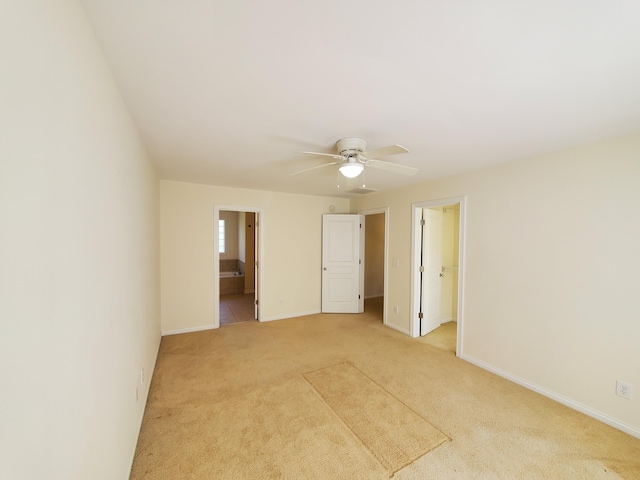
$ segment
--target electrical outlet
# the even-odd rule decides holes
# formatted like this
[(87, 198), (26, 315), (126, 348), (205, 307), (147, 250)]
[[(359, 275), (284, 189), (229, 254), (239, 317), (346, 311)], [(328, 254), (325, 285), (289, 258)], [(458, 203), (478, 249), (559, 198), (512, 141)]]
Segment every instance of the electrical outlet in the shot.
[(620, 396), (629, 399), (633, 398), (632, 397), (632, 386), (629, 384), (618, 380), (616, 383), (616, 394)]
[(399, 312), (399, 308), (397, 305), (393, 307), (394, 311), (394, 315), (395, 314), (397, 315)]

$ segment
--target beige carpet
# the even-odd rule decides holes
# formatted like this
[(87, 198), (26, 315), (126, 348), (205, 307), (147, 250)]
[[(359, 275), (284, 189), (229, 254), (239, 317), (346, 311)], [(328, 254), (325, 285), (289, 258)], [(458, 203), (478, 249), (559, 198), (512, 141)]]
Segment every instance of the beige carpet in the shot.
[[(639, 440), (454, 357), (454, 344), (437, 330), (423, 339), (412, 339), (381, 325), (379, 310), (368, 309), (364, 315), (317, 315), (265, 323), (247, 322), (210, 331), (163, 337), (131, 473), (133, 480), (239, 479), (387, 479), (389, 471), (304, 379), (306, 373), (347, 362), (450, 439), (395, 473), (394, 480), (453, 479), (640, 479), (640, 440)], [(370, 400), (364, 396), (360, 399), (364, 405)]]
[(362, 442), (389, 472), (390, 476), (416, 459), (449, 439), (419, 415), (379, 386), (349, 363), (341, 363), (336, 365), (310, 372), (304, 375), (307, 380), (346, 425)]

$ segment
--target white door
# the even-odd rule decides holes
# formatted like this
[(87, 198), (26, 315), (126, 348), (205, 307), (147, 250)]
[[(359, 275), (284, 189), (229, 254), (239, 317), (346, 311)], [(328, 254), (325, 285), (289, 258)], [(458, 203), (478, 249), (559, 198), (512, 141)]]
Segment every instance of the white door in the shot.
[(324, 214), (323, 219), (322, 285), (322, 313), (362, 313), (364, 309), (362, 263), (361, 252), (363, 248), (363, 242), (362, 225), (364, 220), (362, 215), (342, 214)]
[(254, 282), (254, 316), (255, 320), (260, 320), (259, 315), (259, 270), (258, 272), (259, 264), (258, 259), (260, 258), (259, 255), (259, 212), (255, 212), (254, 215)]
[(440, 325), (440, 309), (442, 266), (442, 211), (423, 208), (422, 243), (421, 306), (420, 336), (425, 335)]

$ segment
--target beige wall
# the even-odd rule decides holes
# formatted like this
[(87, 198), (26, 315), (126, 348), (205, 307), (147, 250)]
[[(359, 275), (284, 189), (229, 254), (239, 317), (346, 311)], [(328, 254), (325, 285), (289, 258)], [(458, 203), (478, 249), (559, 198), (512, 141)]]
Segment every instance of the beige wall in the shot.
[[(466, 263), (464, 274), (463, 350), (460, 355), (550, 395), (640, 436), (640, 394), (630, 401), (615, 395), (616, 378), (640, 387), (640, 350), (636, 344), (640, 334), (640, 304), (637, 300), (640, 253), (638, 242), (640, 235), (640, 135), (563, 152), (510, 163), (484, 170), (354, 199), (351, 209), (359, 211), (389, 206), (390, 212), (389, 259), (399, 258), (400, 267), (389, 267), (387, 322), (402, 330), (409, 331), (410, 285), (411, 203), (467, 195), (466, 230)], [(394, 314), (391, 305), (399, 305), (400, 315)]]
[(161, 224), (161, 303), (162, 331), (166, 334), (212, 327), (214, 318), (214, 260), (213, 256), (214, 212), (215, 205), (238, 206), (248, 211), (261, 210), (263, 263), (260, 268), (261, 282), (261, 320), (270, 320), (312, 313), (320, 311), (321, 275), (321, 239), (322, 213), (328, 213), (331, 204), (335, 205), (337, 213), (348, 213), (349, 203), (348, 199), (289, 194), (184, 183), (162, 180), (160, 184)]
[[(0, 80), (0, 366), (0, 479), (105, 480), (127, 479), (160, 339), (158, 284), (158, 217), (157, 180), (77, 1), (36, 2), (27, 0), (1, 1), (0, 56), (3, 65)], [(140, 368), (146, 369), (145, 382), (140, 384)], [(135, 398), (135, 388), (139, 388), (139, 402)]]

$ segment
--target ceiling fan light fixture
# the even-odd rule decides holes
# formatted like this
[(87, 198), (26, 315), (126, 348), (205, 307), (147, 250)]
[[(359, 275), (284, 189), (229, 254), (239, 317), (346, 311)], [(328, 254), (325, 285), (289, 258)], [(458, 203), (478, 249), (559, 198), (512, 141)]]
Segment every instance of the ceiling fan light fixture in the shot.
[(342, 175), (347, 178), (354, 178), (360, 175), (364, 169), (364, 165), (360, 163), (348, 163), (339, 167), (339, 170)]

